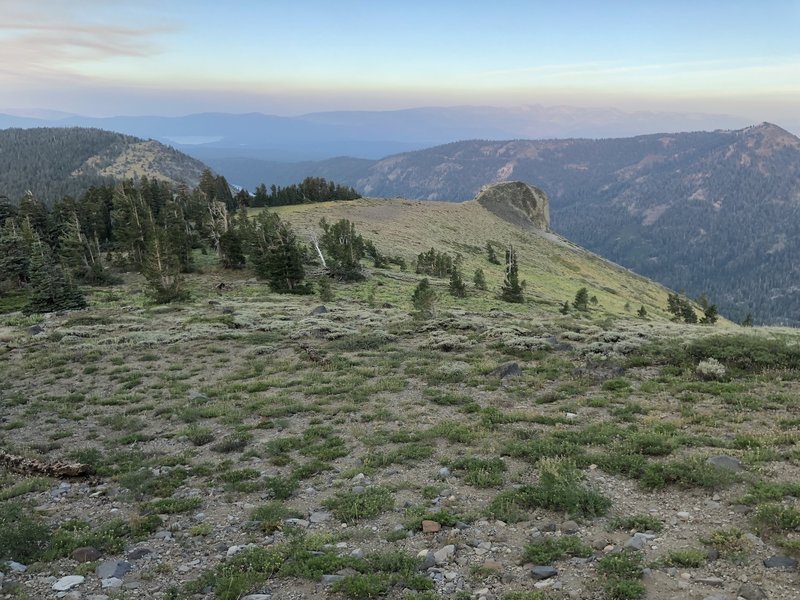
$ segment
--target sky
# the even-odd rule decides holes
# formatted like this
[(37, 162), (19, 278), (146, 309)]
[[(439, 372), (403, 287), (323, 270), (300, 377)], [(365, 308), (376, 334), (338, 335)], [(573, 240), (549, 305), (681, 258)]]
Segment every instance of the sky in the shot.
[(800, 122), (800, 0), (656, 1), (418, 0), (135, 0), (0, 0), (0, 109), (48, 109), (93, 116), (158, 114), (171, 116), (200, 112), (260, 112), (287, 116), (327, 110), (384, 110), (428, 106), (483, 105), (499, 106), (546, 105), (613, 107), (628, 111), (700, 112), (743, 116), (755, 122)]

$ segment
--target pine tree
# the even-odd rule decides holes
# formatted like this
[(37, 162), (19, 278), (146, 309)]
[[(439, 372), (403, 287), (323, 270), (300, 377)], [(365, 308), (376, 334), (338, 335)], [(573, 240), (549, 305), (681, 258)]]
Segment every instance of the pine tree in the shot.
[(143, 262), (142, 271), (147, 281), (146, 290), (151, 300), (157, 304), (165, 304), (186, 299), (189, 295), (184, 288), (184, 280), (180, 273), (180, 262), (178, 257), (170, 251), (167, 231), (160, 227), (154, 229), (148, 241)]
[(275, 238), (272, 250), (267, 254), (265, 267), (270, 288), (276, 292), (283, 293), (306, 294), (312, 293), (312, 289), (304, 280), (305, 275), (300, 247), (289, 225), (280, 221), (275, 232)]
[(518, 303), (524, 302), (523, 289), (519, 281), (516, 254), (512, 246), (506, 252), (506, 275), (501, 288), (501, 299), (507, 302)]
[(712, 304), (707, 304), (704, 310), (704, 316), (699, 320), (700, 324), (713, 324), (717, 322), (718, 318), (718, 311), (716, 305)]
[(24, 311), (30, 313), (42, 313), (85, 308), (87, 304), (85, 298), (80, 290), (74, 283), (71, 277), (54, 258), (49, 247), (37, 237), (33, 244), (30, 263), (30, 302)]
[(569, 314), (570, 310), (570, 303), (566, 300), (559, 310), (561, 314), (565, 315)]
[(642, 304), (637, 312), (637, 314), (640, 318), (644, 318), (648, 315), (647, 311), (643, 305)]
[(584, 311), (588, 311), (588, 306), (589, 298), (588, 291), (586, 287), (582, 287), (577, 291), (574, 299), (573, 304), (576, 310)]
[(334, 299), (334, 295), (332, 287), (330, 277), (323, 275), (318, 282), (317, 289), (319, 297), (322, 302), (330, 302)]
[(493, 246), (490, 242), (486, 242), (486, 249), (488, 261), (493, 264), (501, 264), (497, 256)]
[(219, 241), (220, 261), (221, 266), (225, 269), (240, 269), (244, 267), (246, 261), (244, 253), (242, 237), (240, 231), (230, 226), (229, 229), (221, 236)]
[(413, 305), (417, 312), (417, 316), (421, 318), (427, 318), (433, 315), (437, 296), (430, 284), (428, 279), (424, 278), (419, 283), (415, 289), (412, 298)]
[(365, 256), (365, 244), (363, 238), (357, 233), (354, 224), (344, 218), (333, 225), (329, 225), (324, 218), (319, 223), (324, 232), (320, 239), (320, 245), (327, 254), (327, 261), (330, 274), (335, 277), (347, 281), (356, 281), (364, 278), (359, 260)]
[(482, 269), (478, 268), (475, 272), (473, 279), (474, 284), (476, 289), (481, 290), (487, 290), (487, 284), (484, 273)]
[(452, 296), (461, 298), (466, 297), (466, 285), (462, 277), (460, 269), (454, 267), (452, 270), (449, 283), (449, 291)]
[(752, 313), (747, 313), (747, 314), (741, 324), (741, 326), (746, 327), (752, 327), (754, 323), (753, 317)]
[(31, 244), (13, 218), (7, 218), (0, 232), (0, 281), (4, 281), (13, 288), (23, 287), (28, 282), (32, 250)]

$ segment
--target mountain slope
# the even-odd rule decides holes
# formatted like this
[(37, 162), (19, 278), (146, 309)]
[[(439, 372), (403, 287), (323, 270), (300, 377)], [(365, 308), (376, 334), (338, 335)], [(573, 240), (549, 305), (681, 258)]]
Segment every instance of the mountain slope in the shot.
[[(405, 200), (362, 199), (354, 201), (280, 207), (278, 211), (281, 217), (289, 221), (302, 239), (311, 239), (323, 214), (330, 223), (342, 218), (350, 219), (365, 237), (373, 240), (385, 252), (398, 253), (411, 265), (418, 254), (432, 249), (462, 256), (464, 279), (471, 282), (475, 269), (483, 268), (490, 290), (498, 290), (504, 278), (504, 266), (490, 264), (485, 256), (487, 240), (500, 249), (513, 246), (517, 252), (521, 280), (527, 281), (525, 296), (539, 309), (554, 314), (565, 301), (572, 301), (578, 288), (585, 287), (599, 300), (594, 312), (612, 316), (631, 316), (642, 304), (651, 316), (666, 318), (667, 290), (651, 281), (585, 250), (558, 235), (507, 221), (475, 201), (458, 204), (442, 202), (416, 202)], [(482, 309), (495, 308), (506, 311), (517, 311), (517, 306), (498, 301), (493, 295), (487, 295), (481, 302), (487, 303)], [(396, 275), (406, 287), (419, 276), (401, 273)], [(434, 281), (446, 297), (447, 280)]]
[(762, 322), (800, 324), (800, 259), (800, 139), (774, 125), (764, 124), (740, 130), (652, 135), (610, 140), (466, 141), (389, 157), (361, 167), (360, 176), (351, 167), (336, 174), (337, 160), (321, 162), (307, 174), (322, 172), (369, 195), (458, 201), (472, 198), (483, 184), (516, 178), (542, 188), (551, 199), (552, 228), (591, 250), (675, 289), (684, 289), (693, 296), (705, 292), (730, 316), (739, 320), (750, 311)]
[(0, 192), (16, 202), (28, 189), (41, 200), (52, 202), (66, 195), (76, 195), (85, 191), (89, 186), (117, 179), (144, 176), (165, 180), (173, 183), (184, 182), (190, 185), (196, 185), (206, 165), (154, 140), (147, 141), (129, 136), (102, 130), (81, 128), (40, 128), (36, 129), (14, 129), (0, 130)]

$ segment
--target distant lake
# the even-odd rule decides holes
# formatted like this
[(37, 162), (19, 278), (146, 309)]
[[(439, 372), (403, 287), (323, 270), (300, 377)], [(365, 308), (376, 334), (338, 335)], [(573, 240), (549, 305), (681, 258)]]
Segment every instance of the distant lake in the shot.
[(223, 136), (176, 136), (174, 137), (164, 136), (164, 139), (177, 144), (184, 145), (198, 145), (222, 141)]

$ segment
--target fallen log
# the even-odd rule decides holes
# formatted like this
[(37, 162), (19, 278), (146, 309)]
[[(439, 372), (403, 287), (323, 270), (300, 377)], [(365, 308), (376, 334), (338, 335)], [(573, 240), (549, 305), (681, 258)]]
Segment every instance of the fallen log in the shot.
[(67, 463), (59, 461), (48, 463), (38, 460), (10, 454), (0, 448), (0, 464), (9, 470), (17, 473), (29, 475), (40, 474), (57, 478), (80, 477), (85, 477), (91, 475), (91, 466), (81, 463)]

